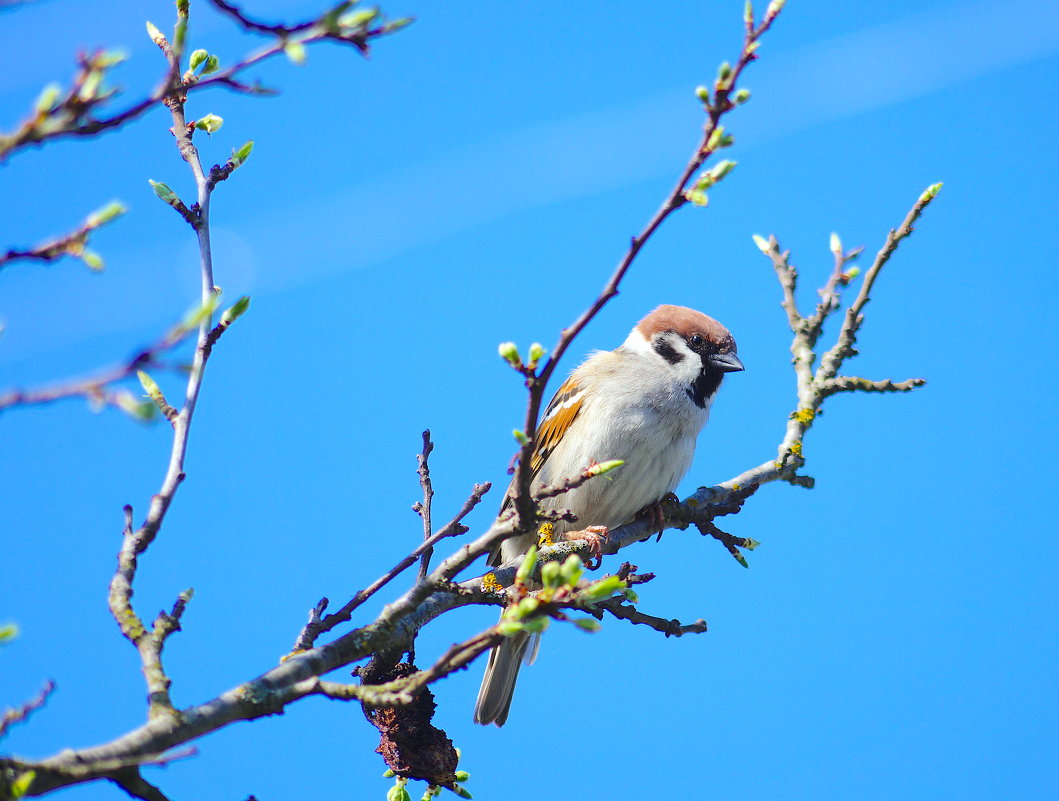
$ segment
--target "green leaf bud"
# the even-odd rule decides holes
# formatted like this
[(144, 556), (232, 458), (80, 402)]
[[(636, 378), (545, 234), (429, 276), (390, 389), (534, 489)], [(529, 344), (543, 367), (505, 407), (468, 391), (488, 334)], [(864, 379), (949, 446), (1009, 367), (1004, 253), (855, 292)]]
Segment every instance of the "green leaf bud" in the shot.
[(766, 16), (770, 18), (775, 17), (783, 8), (785, 6), (786, 0), (771, 0), (767, 9)]
[(207, 50), (203, 49), (198, 49), (193, 51), (189, 59), (189, 69), (195, 71), (207, 61), (209, 54)]
[(219, 70), (219, 57), (216, 55), (209, 55), (202, 69), (202, 75), (209, 75)]
[(19, 628), (17, 624), (13, 623), (9, 623), (0, 625), (0, 643), (9, 642), (18, 636)]
[(539, 343), (535, 342), (531, 344), (529, 351), (529, 360), (531, 365), (536, 365), (545, 353), (545, 348)]
[(531, 634), (536, 634), (544, 632), (550, 626), (550, 618), (546, 616), (539, 616), (527, 621), (523, 625), (524, 631)]
[(520, 445), (525, 446), (529, 441), (528, 437), (522, 431), (518, 429), (514, 429), (512, 432), (513, 437), (518, 441)]
[(752, 237), (755, 244), (763, 253), (768, 254), (771, 250), (771, 245), (765, 238), (757, 234), (753, 234)]
[(710, 96), (708, 88), (702, 85), (698, 85), (695, 90), (696, 97), (704, 104), (709, 104), (710, 100)]
[(751, 93), (749, 89), (743, 88), (739, 88), (732, 97), (734, 103), (738, 105), (746, 103), (751, 98)]
[(592, 633), (599, 631), (602, 627), (599, 621), (598, 621), (593, 618), (580, 618), (573, 620), (575, 626), (584, 631)]
[(157, 196), (169, 205), (173, 205), (179, 201), (178, 196), (164, 182), (157, 182), (149, 179), (149, 182)]
[(46, 85), (37, 99), (34, 106), (35, 110), (38, 115), (42, 115), (52, 111), (61, 94), (61, 88), (59, 84), (55, 83), (51, 83)]
[(754, 23), (754, 14), (751, 0), (747, 0), (745, 4), (744, 13), (744, 21), (748, 26), (752, 26)]
[(721, 142), (725, 134), (725, 129), (723, 125), (718, 125), (711, 133), (707, 141), (707, 149), (713, 151), (721, 147)]
[(127, 212), (127, 207), (123, 204), (117, 201), (113, 201), (89, 215), (85, 221), (85, 227), (92, 229), (96, 228), (113, 220)]
[(233, 150), (231, 160), (236, 168), (241, 166), (246, 160), (253, 150), (254, 144), (254, 140), (249, 140), (236, 150)]
[(520, 367), (522, 363), (521, 358), (516, 345), (512, 342), (503, 342), (498, 347), (499, 355), (508, 362), (511, 366), (516, 368)]
[(563, 563), (561, 567), (561, 576), (563, 583), (572, 589), (575, 588), (583, 573), (583, 563), (580, 557), (576, 554), (571, 554)]
[(249, 306), (250, 302), (249, 296), (242, 296), (230, 307), (222, 314), (220, 323), (225, 326), (229, 325), (245, 313)]
[(718, 182), (728, 175), (737, 165), (737, 161), (723, 160), (713, 167), (709, 172), (709, 176), (713, 183)]
[(929, 203), (938, 193), (944, 184), (940, 182), (931, 185), (924, 191), (920, 197), (920, 203)]
[(207, 134), (211, 134), (220, 129), (223, 124), (223, 118), (217, 115), (210, 113), (198, 119), (195, 123), (195, 127), (206, 132)]
[(830, 236), (829, 248), (831, 252), (837, 256), (841, 256), (843, 252), (843, 248), (841, 240), (839, 236), (836, 232), (832, 232)]
[(624, 464), (624, 460), (609, 460), (597, 463), (591, 466), (585, 471), (586, 475), (595, 477), (600, 476), (620, 467)]
[(340, 17), (338, 21), (341, 26), (351, 28), (366, 26), (376, 19), (381, 14), (377, 8), (364, 9), (364, 10), (348, 12)]
[(455, 771), (454, 777), (457, 782), (464, 782), (469, 780), (470, 776), (469, 772), (465, 771)]
[(532, 576), (538, 562), (538, 549), (535, 543), (529, 549), (526, 553), (517, 571), (515, 579), (516, 583), (524, 585), (528, 583)]
[(96, 252), (86, 248), (80, 252), (80, 257), (87, 267), (96, 272), (101, 272), (104, 268), (105, 264), (103, 258)]
[(541, 569), (541, 575), (542, 581), (546, 587), (553, 588), (558, 588), (560, 584), (562, 566), (556, 561), (549, 561), (544, 564)]
[(595, 581), (582, 591), (580, 596), (583, 600), (590, 601), (596, 601), (603, 600), (622, 590), (626, 587), (626, 583), (616, 576), (611, 575)]
[(468, 799), (474, 798), (473, 797), (470, 792), (465, 788), (458, 784), (454, 784), (452, 788), (452, 792), (461, 798)]
[(497, 630), (502, 636), (509, 637), (525, 631), (525, 626), (522, 622), (513, 620), (502, 620), (497, 626)]
[(284, 45), (284, 51), (292, 63), (301, 66), (306, 62), (306, 53), (304, 45), (301, 41), (291, 40)]
[(167, 43), (165, 37), (159, 29), (154, 24), (147, 20), (146, 25), (146, 29), (151, 40), (158, 46), (163, 46)]

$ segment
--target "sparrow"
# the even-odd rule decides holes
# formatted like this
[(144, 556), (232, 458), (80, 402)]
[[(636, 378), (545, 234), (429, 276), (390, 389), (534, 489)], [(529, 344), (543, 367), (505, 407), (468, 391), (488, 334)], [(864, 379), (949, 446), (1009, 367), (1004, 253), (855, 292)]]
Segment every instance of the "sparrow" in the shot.
[[(743, 370), (732, 334), (716, 320), (690, 308), (662, 304), (640, 321), (617, 350), (596, 352), (572, 372), (549, 403), (539, 424), (531, 466), (533, 491), (576, 476), (592, 465), (609, 460), (624, 460), (623, 465), (603, 478), (596, 478), (560, 496), (541, 500), (541, 511), (571, 511), (577, 522), (555, 521), (555, 533), (561, 539), (585, 539), (585, 531), (617, 528), (633, 520), (639, 512), (655, 506), (675, 489), (692, 464), (698, 435), (708, 420), (711, 404), (726, 373)], [(476, 723), (502, 725), (506, 722), (520, 665), (533, 663), (539, 646), (539, 637), (516, 633), (491, 650), (473, 716)], [(535, 533), (505, 540), (490, 556), (488, 565), (497, 566), (522, 555), (537, 541)], [(510, 503), (510, 487), (503, 508)]]

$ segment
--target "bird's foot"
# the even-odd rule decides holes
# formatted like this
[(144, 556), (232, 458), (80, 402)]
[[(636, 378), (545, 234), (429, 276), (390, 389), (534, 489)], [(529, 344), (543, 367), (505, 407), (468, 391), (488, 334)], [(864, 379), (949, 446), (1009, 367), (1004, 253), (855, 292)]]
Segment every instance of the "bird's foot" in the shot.
[(589, 526), (582, 530), (565, 532), (560, 535), (559, 539), (566, 542), (577, 541), (585, 541), (589, 544), (591, 558), (585, 565), (587, 569), (592, 570), (598, 569), (602, 563), (602, 547), (609, 533), (608, 527), (603, 526)]
[[(673, 492), (669, 492), (659, 500), (645, 507), (640, 514), (648, 519), (652, 527), (652, 533), (657, 533), (657, 541), (660, 539), (665, 527), (666, 520), (665, 507), (666, 503), (679, 503), (679, 498)], [(650, 533), (640, 541), (645, 541), (651, 537)]]

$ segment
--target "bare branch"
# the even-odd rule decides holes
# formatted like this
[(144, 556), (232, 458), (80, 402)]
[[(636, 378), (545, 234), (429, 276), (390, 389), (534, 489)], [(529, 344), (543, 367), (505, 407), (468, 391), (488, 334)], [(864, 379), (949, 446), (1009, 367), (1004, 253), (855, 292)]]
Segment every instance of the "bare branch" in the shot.
[(16, 708), (5, 710), (0, 718), (0, 739), (4, 736), (11, 725), (26, 721), (32, 713), (43, 707), (56, 687), (55, 682), (49, 679), (35, 697)]

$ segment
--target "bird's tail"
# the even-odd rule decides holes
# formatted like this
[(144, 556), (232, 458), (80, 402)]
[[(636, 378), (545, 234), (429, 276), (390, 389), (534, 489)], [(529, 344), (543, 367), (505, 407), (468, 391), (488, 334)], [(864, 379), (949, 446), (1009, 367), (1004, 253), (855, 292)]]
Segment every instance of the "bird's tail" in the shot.
[(539, 647), (539, 634), (516, 633), (492, 649), (477, 699), (474, 715), (474, 722), (485, 725), (492, 723), (501, 727), (507, 719), (519, 670), (522, 663), (531, 664), (535, 658)]

